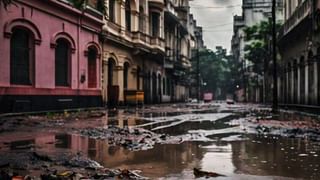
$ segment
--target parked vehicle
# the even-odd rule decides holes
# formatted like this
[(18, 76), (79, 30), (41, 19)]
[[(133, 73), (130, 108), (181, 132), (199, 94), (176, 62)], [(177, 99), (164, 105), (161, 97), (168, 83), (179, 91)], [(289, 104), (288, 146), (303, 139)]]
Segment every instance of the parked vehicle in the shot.
[(204, 102), (211, 102), (213, 99), (213, 93), (211, 93), (207, 92), (209, 93), (205, 93), (204, 92), (203, 97)]

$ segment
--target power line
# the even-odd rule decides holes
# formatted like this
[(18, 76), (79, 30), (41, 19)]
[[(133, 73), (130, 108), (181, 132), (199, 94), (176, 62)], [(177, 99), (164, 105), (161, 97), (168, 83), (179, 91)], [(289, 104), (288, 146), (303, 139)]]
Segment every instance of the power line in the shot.
[(233, 31), (233, 29), (228, 29), (222, 30), (224, 29), (220, 30), (203, 30), (203, 32), (220, 32), (229, 31)]
[(203, 28), (214, 28), (221, 27), (233, 24), (233, 22), (229, 22), (231, 23), (218, 24), (210, 26), (203, 26)]
[(221, 6), (206, 6), (198, 4), (190, 4), (192, 8), (201, 9), (222, 9), (231, 8), (240, 7), (243, 5), (239, 4), (235, 5)]

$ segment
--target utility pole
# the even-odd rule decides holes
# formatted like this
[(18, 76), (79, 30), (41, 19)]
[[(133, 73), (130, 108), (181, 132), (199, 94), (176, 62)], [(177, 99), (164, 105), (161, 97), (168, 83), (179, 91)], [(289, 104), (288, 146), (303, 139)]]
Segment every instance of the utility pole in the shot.
[(272, 111), (274, 112), (278, 112), (278, 92), (277, 75), (277, 54), (276, 49), (277, 51), (276, 44), (277, 43), (276, 36), (276, 0), (272, 0), (272, 46), (273, 68), (273, 100)]
[(199, 53), (199, 49), (197, 49), (197, 55), (196, 53), (197, 59), (197, 102), (200, 103), (200, 60)]

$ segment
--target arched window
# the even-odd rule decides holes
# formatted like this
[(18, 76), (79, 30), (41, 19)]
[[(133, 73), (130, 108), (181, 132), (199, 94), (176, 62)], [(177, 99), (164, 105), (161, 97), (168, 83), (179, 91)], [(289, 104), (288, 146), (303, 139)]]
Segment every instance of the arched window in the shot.
[(88, 87), (91, 88), (96, 88), (97, 86), (97, 51), (95, 47), (91, 46), (88, 49), (88, 81)]
[(34, 37), (32, 33), (28, 30), (22, 28), (18, 28), (18, 27), (13, 29), (10, 42), (10, 80), (11, 84), (28, 85), (30, 85), (34, 82), (32, 82), (34, 74)]
[(115, 0), (109, 0), (109, 19), (111, 22), (115, 22)]
[(125, 84), (123, 85), (125, 90), (128, 88), (128, 78), (129, 64), (127, 61), (125, 64), (124, 62), (124, 67), (123, 74), (124, 82), (123, 83)]
[(71, 48), (70, 44), (67, 40), (63, 38), (59, 38), (56, 42), (55, 55), (55, 85), (58, 86), (69, 86), (70, 84), (70, 70), (71, 52)]
[(131, 9), (130, 0), (126, 0), (125, 5), (125, 26), (127, 31), (131, 31)]

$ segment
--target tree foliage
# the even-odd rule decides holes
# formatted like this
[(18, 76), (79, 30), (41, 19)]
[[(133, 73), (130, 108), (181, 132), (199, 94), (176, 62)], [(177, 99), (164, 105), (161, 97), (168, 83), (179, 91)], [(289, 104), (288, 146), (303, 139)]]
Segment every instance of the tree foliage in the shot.
[[(257, 24), (250, 27), (246, 27), (244, 30), (245, 36), (245, 40), (247, 43), (245, 47), (244, 48), (245, 54), (245, 58), (251, 62), (252, 62), (253, 66), (253, 71), (256, 73), (261, 75), (263, 71), (267, 67), (265, 67), (269, 58), (269, 50), (268, 45), (270, 41), (271, 31), (272, 25), (273, 24), (268, 21), (261, 21), (261, 22)], [(278, 24), (276, 28), (278, 28), (282, 25)]]
[[(227, 94), (233, 94), (234, 89), (239, 80), (235, 77), (239, 77), (237, 74), (238, 65), (235, 61), (231, 56), (227, 55), (226, 50), (220, 47), (214, 51), (207, 49), (199, 52), (199, 58), (200, 74), (202, 81), (206, 83), (206, 85), (202, 87), (203, 91), (206, 91), (214, 93), (217, 99), (225, 99)], [(197, 61), (193, 61), (192, 67), (197, 67)], [(222, 90), (220, 96), (217, 95), (218, 89)]]

